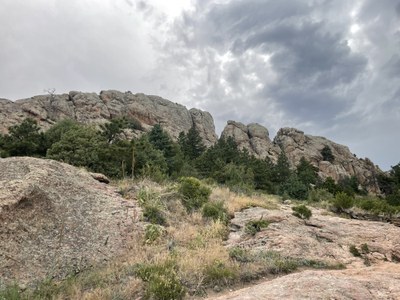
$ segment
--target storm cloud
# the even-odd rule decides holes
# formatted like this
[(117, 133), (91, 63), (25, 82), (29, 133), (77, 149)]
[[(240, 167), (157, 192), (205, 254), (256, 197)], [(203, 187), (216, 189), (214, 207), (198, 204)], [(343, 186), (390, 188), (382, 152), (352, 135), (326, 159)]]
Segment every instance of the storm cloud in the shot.
[(229, 118), (245, 123), (260, 122), (273, 134), (282, 126), (296, 127), (310, 134), (322, 135), (347, 146), (360, 157), (368, 157), (385, 169), (400, 162), (397, 149), (400, 145), (400, 3), (396, 0), (335, 0), (245, 0), (149, 1), (122, 0), (118, 1), (82, 0), (61, 1), (40, 0), (33, 2), (18, 0), (3, 0), (0, 16), (2, 24), (0, 31), (2, 46), (0, 50), (0, 97), (14, 99), (40, 94), (47, 88), (55, 88), (59, 93), (71, 90), (94, 91), (109, 89), (156, 94), (187, 106), (209, 110), (213, 115), (219, 132)]

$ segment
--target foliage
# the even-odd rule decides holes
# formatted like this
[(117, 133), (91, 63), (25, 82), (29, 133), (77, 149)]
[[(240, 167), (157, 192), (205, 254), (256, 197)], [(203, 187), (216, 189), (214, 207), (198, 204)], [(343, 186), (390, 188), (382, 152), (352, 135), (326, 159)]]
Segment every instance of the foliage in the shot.
[(198, 179), (191, 177), (185, 177), (180, 180), (179, 192), (182, 196), (182, 202), (186, 209), (189, 211), (197, 210), (202, 207), (202, 205), (209, 201), (209, 197), (212, 191), (206, 186), (201, 183)]
[(229, 257), (234, 260), (243, 263), (245, 263), (253, 261), (253, 258), (249, 250), (247, 249), (241, 248), (237, 246), (236, 246), (229, 249)]
[(355, 245), (350, 245), (349, 250), (351, 254), (355, 257), (361, 257), (361, 253), (359, 251), (356, 247)]
[(141, 264), (137, 265), (135, 272), (136, 276), (137, 276), (147, 283), (146, 290), (146, 298), (149, 299), (165, 300), (174, 299), (183, 299), (186, 292), (184, 288), (178, 275), (177, 268), (175, 262), (171, 260), (164, 261), (166, 262), (155, 264)]
[(337, 193), (333, 201), (333, 206), (337, 211), (341, 212), (352, 207), (354, 203), (354, 198), (343, 192)]
[(306, 185), (300, 180), (296, 174), (292, 174), (285, 182), (281, 183), (280, 187), (279, 188), (279, 193), (282, 195), (287, 195), (292, 198), (296, 199), (300, 199), (302, 200), (307, 199), (308, 195), (308, 189)]
[(161, 237), (163, 231), (161, 227), (155, 224), (150, 224), (145, 227), (145, 243), (150, 244), (151, 244)]
[(46, 153), (46, 146), (44, 134), (40, 132), (40, 129), (36, 121), (30, 118), (26, 118), (28, 119), (23, 120), (21, 124), (9, 127), (9, 134), (2, 137), (1, 145), (2, 149), (2, 156), (44, 156)]
[(145, 205), (143, 209), (143, 214), (144, 220), (153, 224), (164, 225), (166, 225), (166, 219), (164, 215), (164, 214), (159, 207), (154, 205), (148, 204), (149, 205)]
[(305, 220), (305, 219), (309, 220), (312, 215), (312, 214), (311, 210), (304, 205), (303, 204), (301, 205), (297, 205), (299, 206), (292, 207), (293, 213), (293, 215), (297, 217)]
[(273, 182), (276, 184), (282, 184), (286, 182), (291, 176), (291, 172), (289, 162), (285, 153), (282, 151), (278, 158), (277, 164), (274, 166), (273, 173)]
[(324, 161), (333, 162), (334, 160), (334, 156), (331, 149), (327, 144), (321, 151), (321, 154)]
[(185, 157), (189, 160), (193, 160), (201, 156), (201, 155), (206, 149), (206, 148), (203, 143), (202, 139), (195, 125), (195, 123), (189, 130), (187, 134), (183, 132), (180, 133), (179, 138), (179, 143), (181, 147), (183, 153)]
[(334, 195), (341, 191), (339, 186), (337, 185), (332, 177), (327, 177), (323, 183), (318, 186), (318, 187), (326, 190), (330, 193)]
[(218, 201), (216, 202), (208, 202), (203, 205), (202, 212), (203, 217), (208, 218), (210, 218), (214, 220), (219, 220), (224, 223), (227, 223), (228, 219), (228, 213), (224, 205), (223, 201)]
[(368, 244), (365, 243), (361, 245), (361, 252), (364, 254), (366, 254), (370, 252), (368, 245)]
[(313, 190), (309, 191), (308, 200), (312, 202), (327, 201), (332, 199), (333, 198), (333, 194), (332, 194), (325, 189), (321, 188), (317, 188), (315, 189), (311, 189)]
[(250, 235), (254, 236), (256, 233), (261, 231), (261, 229), (266, 228), (268, 227), (269, 223), (268, 221), (264, 220), (251, 220), (245, 224), (245, 232)]
[(309, 162), (303, 157), (300, 160), (299, 164), (297, 165), (296, 170), (297, 176), (302, 183), (308, 187), (312, 184), (316, 184), (318, 177), (318, 168), (313, 165)]
[(211, 286), (215, 285), (216, 284), (227, 284), (232, 281), (237, 277), (237, 270), (221, 261), (217, 260), (215, 260), (210, 264), (205, 266), (203, 273), (204, 273), (205, 279), (205, 283)]

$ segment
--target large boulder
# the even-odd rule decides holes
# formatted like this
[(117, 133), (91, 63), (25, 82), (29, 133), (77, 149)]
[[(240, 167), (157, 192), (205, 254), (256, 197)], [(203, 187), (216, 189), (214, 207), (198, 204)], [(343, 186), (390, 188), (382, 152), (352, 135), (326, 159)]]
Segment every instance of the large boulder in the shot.
[(184, 106), (156, 96), (152, 96), (139, 93), (123, 92), (110, 90), (102, 91), (99, 95), (95, 93), (84, 93), (76, 91), (72, 91), (67, 94), (57, 95), (53, 94), (37, 96), (27, 99), (18, 100), (14, 102), (4, 99), (0, 99), (0, 116), (3, 121), (0, 125), (0, 133), (6, 133), (10, 126), (18, 124), (27, 117), (35, 118), (43, 130), (49, 129), (57, 121), (68, 118), (87, 124), (102, 124), (115, 117), (133, 117), (140, 122), (145, 131), (150, 130), (154, 124), (160, 124), (176, 141), (181, 131), (187, 132), (194, 125), (198, 128), (206, 146), (212, 146), (217, 140), (213, 118), (209, 113), (196, 109), (189, 110)]
[(133, 234), (140, 226), (138, 222), (139, 210), (134, 203), (125, 200), (111, 187), (94, 179), (99, 177), (103, 183), (106, 179), (98, 174), (92, 175), (86, 171), (66, 164), (50, 160), (22, 157), (0, 159), (0, 283), (19, 282), (29, 284), (45, 278), (61, 278), (124, 253), (127, 249)]

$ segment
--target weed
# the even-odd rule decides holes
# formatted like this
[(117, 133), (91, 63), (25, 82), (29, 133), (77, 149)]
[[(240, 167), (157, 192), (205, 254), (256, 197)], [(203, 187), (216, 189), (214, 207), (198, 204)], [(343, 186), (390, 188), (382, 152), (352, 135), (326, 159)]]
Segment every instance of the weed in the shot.
[(209, 285), (222, 284), (227, 284), (231, 282), (235, 279), (237, 278), (237, 270), (231, 266), (230, 266), (223, 262), (218, 260), (215, 260), (210, 264), (206, 266), (203, 272), (204, 272), (205, 279), (205, 283)]
[(147, 244), (151, 244), (155, 242), (158, 238), (160, 238), (163, 232), (162, 228), (159, 226), (154, 224), (150, 224), (146, 226), (145, 231), (145, 243)]
[(262, 228), (264, 228), (268, 227), (269, 223), (268, 221), (264, 220), (252, 220), (248, 222), (247, 222), (245, 226), (245, 232), (250, 235), (254, 236), (257, 232), (260, 232)]
[(202, 209), (202, 213), (203, 217), (208, 218), (210, 218), (216, 221), (217, 220), (222, 221), (220, 222), (227, 223), (228, 221), (228, 214), (223, 202), (221, 201), (217, 201), (219, 202), (209, 202), (204, 204)]
[(180, 182), (179, 191), (182, 196), (182, 203), (189, 212), (195, 211), (202, 207), (205, 203), (209, 201), (209, 197), (212, 191), (206, 186), (201, 183), (198, 179), (191, 177), (183, 177)]
[(361, 245), (361, 252), (364, 254), (368, 254), (370, 251), (368, 245), (365, 243)]

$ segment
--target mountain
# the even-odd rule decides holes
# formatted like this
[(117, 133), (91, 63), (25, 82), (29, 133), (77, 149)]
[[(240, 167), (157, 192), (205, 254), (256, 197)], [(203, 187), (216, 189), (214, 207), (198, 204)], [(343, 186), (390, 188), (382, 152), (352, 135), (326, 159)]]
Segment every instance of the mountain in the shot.
[[(193, 108), (189, 110), (184, 106), (156, 96), (109, 90), (99, 92), (101, 94), (72, 91), (67, 94), (58, 95), (54, 94), (43, 95), (15, 101), (0, 98), (0, 117), (2, 121), (0, 125), (0, 133), (6, 133), (9, 126), (18, 124), (24, 119), (28, 117), (34, 118), (45, 131), (59, 120), (67, 118), (88, 124), (102, 124), (115, 117), (124, 116), (138, 120), (145, 131), (149, 131), (154, 124), (159, 124), (176, 140), (182, 131), (186, 132), (195, 124), (205, 145), (209, 147), (216, 143), (217, 139), (213, 118), (210, 113)], [(348, 147), (340, 145), (322, 137), (307, 135), (298, 129), (290, 128), (281, 128), (274, 140), (270, 139), (268, 130), (260, 124), (254, 123), (247, 125), (233, 121), (228, 121), (226, 126), (222, 133), (222, 137), (232, 137), (241, 149), (247, 149), (249, 153), (263, 159), (268, 156), (272, 161), (276, 161), (283, 149), (291, 164), (294, 168), (303, 156), (318, 168), (320, 177), (324, 178), (331, 177), (336, 181), (346, 177), (355, 176), (361, 184), (371, 192), (375, 193), (379, 192), (375, 174), (382, 171), (368, 159), (360, 159), (350, 152)], [(334, 158), (331, 162), (324, 159), (321, 152), (324, 147), (329, 147)]]

